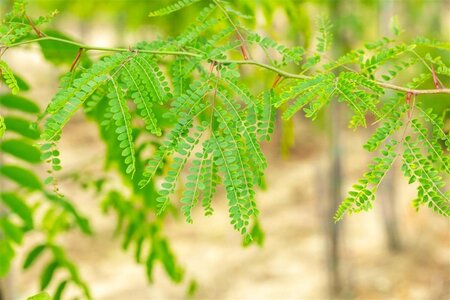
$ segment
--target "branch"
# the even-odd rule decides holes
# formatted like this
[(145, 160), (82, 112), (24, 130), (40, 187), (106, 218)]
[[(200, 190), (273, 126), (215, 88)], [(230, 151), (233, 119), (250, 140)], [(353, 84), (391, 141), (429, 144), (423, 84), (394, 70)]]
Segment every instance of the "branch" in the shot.
[[(280, 69), (271, 65), (266, 64), (251, 60), (217, 60), (218, 63), (227, 64), (232, 64), (230, 63), (245, 65), (245, 64), (250, 65), (255, 65), (265, 69), (267, 69), (277, 73), (283, 77), (297, 79), (309, 79), (312, 77), (305, 75), (290, 73)], [(375, 83), (384, 88), (418, 95), (421, 94), (450, 94), (450, 89), (436, 89), (426, 90), (412, 89), (399, 86), (379, 81), (374, 80)]]
[(280, 69), (274, 66), (266, 64), (252, 60), (217, 60), (218, 63), (223, 64), (230, 64), (251, 65), (255, 65), (265, 69), (267, 69), (279, 74), (283, 77), (289, 78), (300, 79), (308, 79), (312, 78), (310, 76), (298, 74), (290, 73), (286, 71)]
[(90, 50), (94, 51), (117, 52), (130, 52), (137, 51), (141, 53), (155, 54), (168, 55), (189, 56), (196, 57), (203, 57), (199, 54), (189, 52), (179, 51), (162, 51), (139, 49), (121, 48), (101, 47), (82, 44), (77, 42), (65, 39), (48, 36), (44, 37), (38, 38), (24, 41), (12, 44), (4, 47), (7, 48), (11, 48), (19, 46), (38, 42), (48, 40), (59, 42), (66, 44), (74, 45), (87, 51)]
[(416, 95), (423, 94), (450, 94), (450, 89), (433, 89), (429, 90), (411, 89), (383, 82), (377, 81), (373, 81), (380, 86), (388, 89), (400, 91), (402, 92), (416, 94)]
[[(175, 51), (135, 49), (130, 48), (102, 47), (87, 45), (64, 39), (48, 36), (38, 38), (24, 41), (12, 44), (8, 46), (3, 46), (3, 48), (11, 48), (27, 44), (48, 40), (74, 45), (87, 51), (91, 50), (94, 51), (117, 52), (128, 52), (132, 51), (142, 53), (161, 55), (188, 56), (192, 57), (203, 58), (203, 56), (199, 54), (185, 51)], [(309, 79), (312, 77), (306, 75), (291, 73), (278, 68), (274, 66), (252, 60), (235, 60), (224, 59), (220, 60), (216, 60), (217, 63), (222, 64), (254, 65), (274, 72), (285, 78), (302, 79)], [(394, 90), (406, 93), (411, 93), (416, 95), (427, 94), (450, 94), (450, 89), (433, 89), (429, 90), (423, 89), (412, 89), (392, 84), (374, 80), (373, 82), (386, 89)]]

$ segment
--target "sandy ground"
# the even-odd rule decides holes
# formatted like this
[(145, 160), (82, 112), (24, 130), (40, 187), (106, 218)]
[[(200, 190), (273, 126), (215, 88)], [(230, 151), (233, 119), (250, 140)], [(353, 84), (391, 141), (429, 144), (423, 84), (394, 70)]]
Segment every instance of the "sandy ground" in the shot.
[[(120, 241), (113, 239), (114, 217), (102, 215), (99, 208), (99, 200), (69, 184), (62, 186), (84, 213), (92, 217), (95, 237), (86, 237), (75, 233), (64, 239), (70, 255), (80, 267), (81, 274), (89, 283), (95, 299), (121, 300), (136, 299), (184, 299), (189, 279), (194, 279), (199, 283), (195, 299), (328, 299), (327, 241), (324, 231), (325, 188), (326, 146), (322, 141), (313, 139), (314, 134), (306, 124), (298, 130), (299, 141), (290, 160), (283, 162), (276, 153), (276, 146), (266, 147), (269, 158), (269, 168), (267, 174), (268, 190), (257, 194), (261, 214), (261, 222), (266, 234), (265, 247), (242, 249), (240, 237), (229, 225), (224, 197), (215, 198), (215, 212), (213, 217), (203, 217), (200, 210), (195, 211), (194, 225), (188, 225), (182, 220), (168, 223), (166, 229), (179, 260), (186, 269), (186, 281), (180, 285), (171, 284), (159, 266), (156, 270), (155, 281), (151, 286), (147, 281), (144, 267), (135, 264), (131, 254), (120, 251)], [(387, 249), (379, 205), (371, 212), (348, 217), (343, 221), (341, 267), (346, 299), (450, 299), (450, 222), (424, 208), (418, 214), (413, 210), (410, 200), (414, 198), (414, 188), (399, 177), (397, 194), (402, 251), (393, 254)], [(67, 170), (87, 163), (102, 151), (94, 130), (80, 119), (71, 122), (61, 145), (63, 164)], [(368, 156), (361, 148), (365, 136), (346, 131), (344, 138), (345, 167), (344, 186), (345, 191), (363, 172)], [(39, 68), (47, 77), (42, 76), (33, 82), (35, 89), (32, 96), (45, 102), (56, 87), (52, 83), (57, 73), (39, 62), (39, 57), (27, 56), (27, 60), (16, 61), (14, 68), (23, 70)], [(19, 300), (37, 291), (39, 265), (28, 272), (14, 271), (12, 277)], [(39, 237), (31, 237), (27, 242), (31, 246)], [(34, 77), (29, 74), (22, 74), (26, 77)]]

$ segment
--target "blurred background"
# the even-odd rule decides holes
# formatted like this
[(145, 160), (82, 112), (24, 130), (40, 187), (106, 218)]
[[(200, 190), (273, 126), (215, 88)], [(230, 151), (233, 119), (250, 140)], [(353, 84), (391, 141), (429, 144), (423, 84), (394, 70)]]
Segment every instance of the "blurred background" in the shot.
[[(212, 217), (204, 217), (201, 209), (195, 212), (194, 225), (186, 224), (182, 217), (167, 222), (165, 229), (180, 263), (185, 267), (187, 280), (179, 284), (172, 283), (158, 266), (152, 285), (148, 283), (144, 268), (134, 262), (132, 255), (121, 250), (120, 241), (114, 238), (115, 217), (101, 213), (99, 202), (102, 197), (85, 190), (68, 179), (60, 183), (62, 193), (70, 195), (82, 212), (90, 216), (95, 235), (87, 237), (74, 233), (63, 238), (70, 256), (80, 267), (81, 275), (89, 282), (94, 299), (184, 299), (192, 278), (196, 283), (195, 299), (450, 299), (450, 222), (427, 209), (416, 212), (411, 203), (416, 190), (404, 180), (398, 166), (384, 179), (373, 211), (351, 216), (335, 225), (332, 218), (336, 208), (351, 186), (364, 173), (372, 155), (361, 148), (375, 128), (360, 129), (355, 132), (347, 128), (348, 113), (340, 107), (331, 107), (313, 123), (299, 114), (289, 122), (278, 120), (272, 141), (263, 147), (268, 159), (267, 190), (258, 192), (257, 200), (261, 211), (260, 221), (265, 233), (264, 246), (243, 248), (240, 236), (229, 225), (225, 195), (221, 190), (214, 201), (215, 212)], [(450, 42), (450, 0), (350, 0), (346, 1), (240, 0), (232, 2), (236, 9), (254, 17), (244, 21), (246, 26), (289, 46), (312, 47), (316, 29), (315, 20), (322, 15), (328, 15), (334, 26), (335, 41), (332, 55), (336, 56), (384, 36), (392, 36), (390, 27), (395, 16), (406, 40), (420, 35)], [(140, 41), (177, 34), (190, 24), (202, 4), (195, 5), (167, 17), (148, 18), (148, 12), (174, 1), (116, 0), (32, 0), (30, 4), (30, 15), (47, 14), (56, 9), (60, 11), (53, 24), (57, 29), (84, 43), (101, 46), (128, 46)], [(69, 124), (60, 146), (64, 172), (82, 171), (87, 176), (101, 172), (104, 146), (99, 139), (96, 127), (80, 115)], [(43, 108), (56, 91), (60, 74), (67, 70), (66, 66), (55, 67), (45, 62), (40, 51), (17, 49), (4, 55), (14, 70), (31, 84), (30, 98), (38, 99)], [(21, 299), (37, 291), (40, 265), (25, 273), (19, 269), (22, 258), (18, 256), (16, 268), (8, 279), (8, 287)], [(273, 82), (274, 74), (246, 67), (243, 74), (256, 93)], [(440, 112), (450, 107), (449, 98), (427, 102)], [(255, 60), (266, 61), (264, 53), (251, 54)], [(6, 10), (10, 2), (1, 0), (1, 10)], [(400, 76), (398, 82), (406, 82), (409, 78)], [(450, 57), (443, 57), (444, 62), (450, 62)], [(32, 236), (27, 243), (33, 244)]]

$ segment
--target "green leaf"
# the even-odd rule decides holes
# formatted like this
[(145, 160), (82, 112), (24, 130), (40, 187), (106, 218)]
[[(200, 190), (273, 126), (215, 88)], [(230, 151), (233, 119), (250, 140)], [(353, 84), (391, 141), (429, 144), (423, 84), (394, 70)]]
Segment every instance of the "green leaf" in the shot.
[(32, 114), (36, 114), (40, 112), (39, 106), (36, 103), (31, 100), (21, 96), (10, 94), (6, 94), (4, 95), (0, 95), (0, 105), (4, 107), (9, 109), (13, 109), (21, 111)]
[(41, 161), (41, 154), (39, 150), (34, 146), (30, 144), (27, 140), (21, 139), (9, 139), (4, 141), (0, 144), (0, 148), (4, 153), (8, 153), (18, 158), (33, 164), (40, 163)]
[(3, 233), (6, 238), (11, 240), (15, 242), (15, 243), (19, 245), (22, 243), (23, 237), (23, 233), (22, 229), (15, 224), (9, 221), (10, 220), (4, 217), (0, 217), (0, 228), (4, 229), (3, 230)]
[(109, 80), (111, 81), (108, 97), (110, 99), (109, 104), (113, 115), (114, 125), (116, 129), (115, 131), (120, 149), (122, 150), (121, 154), (124, 158), (125, 165), (127, 166), (126, 173), (132, 176), (134, 175), (136, 162), (135, 152), (135, 148), (131, 123), (131, 116), (122, 90), (117, 81), (113, 77)]
[(32, 172), (21, 167), (14, 165), (6, 164), (1, 166), (0, 167), (0, 175), (18, 183), (21, 186), (27, 188), (31, 190), (42, 190), (42, 185), (38, 177)]
[(15, 77), (19, 87), (20, 91), (29, 91), (30, 88), (27, 82), (20, 76), (16, 74), (14, 74)]
[(25, 260), (23, 265), (23, 269), (27, 269), (31, 267), (36, 260), (44, 251), (47, 247), (46, 245), (37, 245), (29, 252)]
[(12, 212), (19, 216), (24, 222), (27, 229), (33, 228), (33, 217), (31, 209), (27, 205), (25, 200), (19, 197), (16, 193), (4, 192), (0, 193), (0, 197), (5, 206), (9, 208), (11, 212)]
[(179, 266), (177, 264), (175, 257), (172, 252), (167, 241), (164, 239), (160, 241), (159, 245), (159, 249), (158, 253), (162, 263), (166, 271), (171, 278), (174, 282), (181, 282), (184, 273), (182, 268)]
[(12, 94), (17, 94), (19, 91), (19, 87), (16, 79), (12, 71), (6, 63), (6, 62), (0, 60), (0, 76), (2, 76), (5, 83), (11, 90)]
[(0, 140), (3, 137), (6, 130), (6, 127), (3, 116), (0, 115)]
[(250, 232), (250, 234), (246, 235), (243, 240), (243, 246), (246, 247), (250, 246), (251, 244), (255, 244), (259, 246), (263, 246), (265, 237), (264, 231), (262, 229), (258, 221), (256, 219)]
[(60, 267), (59, 263), (58, 261), (54, 261), (50, 263), (49, 263), (44, 270), (41, 275), (40, 280), (40, 288), (41, 290), (45, 290), (47, 288), (51, 281), (53, 277), (54, 273), (58, 267)]
[(54, 295), (53, 300), (58, 300), (62, 299), (62, 295), (68, 283), (68, 281), (67, 280), (63, 280), (58, 286), (56, 290)]
[(15, 254), (14, 250), (8, 240), (4, 239), (0, 239), (0, 278), (4, 277), (9, 271), (11, 266), (12, 258), (13, 260)]
[(271, 135), (273, 133), (276, 113), (276, 110), (274, 106), (275, 96), (273, 89), (263, 92), (263, 105), (260, 111), (260, 115), (258, 119), (257, 130), (258, 135), (260, 141), (270, 141)]
[(27, 300), (50, 300), (52, 299), (50, 295), (46, 292), (41, 292), (37, 294), (27, 298)]
[(134, 74), (133, 70), (129, 70), (127, 66), (124, 66), (125, 73), (126, 73), (124, 77), (127, 82), (127, 85), (130, 86), (131, 97), (135, 103), (139, 111), (140, 109), (140, 114), (144, 120), (146, 124), (146, 129), (158, 136), (162, 135), (161, 134), (161, 130), (158, 125), (158, 122), (156, 118), (152, 108), (153, 104), (149, 101), (148, 92), (145, 85), (141, 85), (141, 80)]
[(12, 131), (17, 133), (25, 137), (35, 140), (39, 138), (39, 133), (37, 129), (33, 128), (32, 123), (27, 120), (24, 119), (19, 117), (8, 116), (4, 118), (4, 120), (5, 124), (8, 129), (8, 132)]

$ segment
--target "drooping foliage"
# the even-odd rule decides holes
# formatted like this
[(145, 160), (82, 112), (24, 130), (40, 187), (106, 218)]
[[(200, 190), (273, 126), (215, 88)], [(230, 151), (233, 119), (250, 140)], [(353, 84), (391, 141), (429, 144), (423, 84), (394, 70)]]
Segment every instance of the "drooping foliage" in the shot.
[[(100, 89), (104, 89), (108, 99), (103, 125), (113, 127), (127, 172), (132, 177), (136, 170), (136, 143), (133, 134), (133, 120), (128, 99), (132, 100), (149, 133), (159, 137), (163, 133), (154, 112), (155, 107), (162, 108), (170, 101), (170, 107), (164, 116), (174, 124), (170, 131), (163, 135), (161, 144), (149, 160), (143, 172), (140, 186), (144, 187), (162, 173), (164, 178), (159, 188), (156, 204), (158, 214), (163, 213), (172, 202), (172, 196), (186, 168), (188, 181), (182, 199), (184, 213), (188, 221), (192, 221), (191, 210), (203, 199), (205, 191), (207, 207), (217, 183), (222, 181), (227, 192), (231, 222), (235, 228), (245, 234), (249, 233), (250, 219), (258, 214), (255, 201), (255, 187), (260, 184), (267, 164), (259, 144), (259, 140), (268, 140), (273, 127), (274, 111), (284, 104), (283, 118), (289, 119), (302, 109), (309, 118), (316, 118), (320, 110), (335, 99), (346, 104), (353, 113), (349, 127), (367, 127), (367, 115), (384, 121), (365, 147), (372, 152), (387, 138), (411, 123), (421, 140), (433, 153), (429, 157), (432, 164), (448, 159), (437, 140), (429, 140), (418, 120), (414, 120), (405, 125), (396, 109), (383, 115), (384, 103), (380, 100), (385, 93), (386, 84), (376, 79), (376, 73), (384, 64), (395, 62), (398, 56), (410, 53), (418, 46), (431, 46), (422, 40), (408, 44), (385, 38), (345, 55), (334, 62), (321, 63), (332, 44), (331, 23), (323, 17), (318, 23), (317, 53), (306, 55), (301, 48), (290, 49), (269, 39), (247, 31), (248, 41), (264, 49), (275, 49), (282, 58), (278, 66), (303, 60), (303, 69), (312, 75), (278, 74), (286, 79), (281, 86), (256, 96), (241, 82), (238, 64), (256, 64), (248, 58), (249, 45), (243, 39), (243, 31), (238, 28), (238, 14), (226, 2), (212, 1), (199, 15), (198, 22), (173, 39), (142, 43), (127, 51), (104, 57), (98, 62), (63, 81), (60, 90), (48, 105), (42, 137), (48, 143), (57, 142), (65, 125), (80, 108)], [(382, 76), (382, 80), (392, 80), (399, 72), (420, 62), (413, 57)], [(168, 70), (174, 83), (169, 85), (159, 62), (164, 54), (175, 55)], [(206, 53), (198, 38), (209, 36), (222, 21), (232, 26), (211, 37), (205, 45), (212, 45)], [(180, 9), (197, 1), (181, 1), (150, 15), (164, 15)], [(433, 59), (429, 53), (426, 58), (438, 65), (439, 74), (445, 73), (446, 67), (440, 58)], [(236, 56), (240, 53), (245, 61), (230, 62), (226, 55)], [(13, 76), (7, 76), (6, 82), (15, 90)], [(350, 69), (344, 65), (357, 63), (358, 69)], [(227, 37), (234, 31), (238, 38), (234, 40)], [(410, 97), (401, 92), (397, 97)], [(202, 170), (207, 166), (214, 172)], [(188, 47), (192, 52), (180, 51)], [(446, 167), (437, 169), (447, 173)], [(336, 217), (342, 217), (342, 208)], [(348, 197), (347, 202), (358, 198)], [(202, 63), (209, 60), (209, 66)]]

